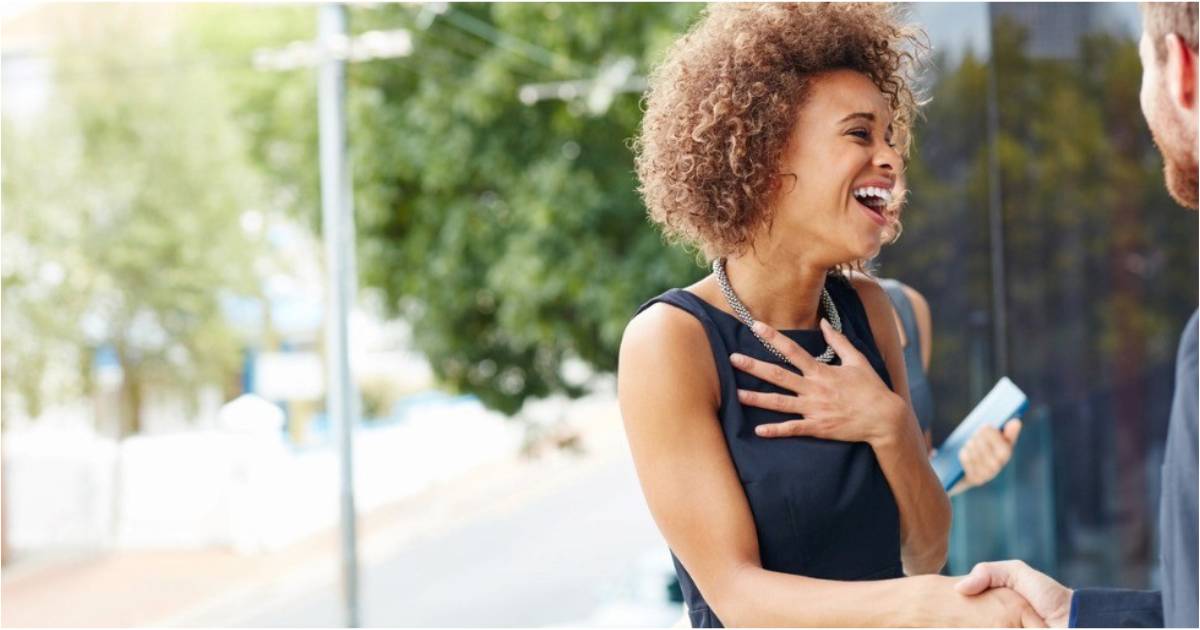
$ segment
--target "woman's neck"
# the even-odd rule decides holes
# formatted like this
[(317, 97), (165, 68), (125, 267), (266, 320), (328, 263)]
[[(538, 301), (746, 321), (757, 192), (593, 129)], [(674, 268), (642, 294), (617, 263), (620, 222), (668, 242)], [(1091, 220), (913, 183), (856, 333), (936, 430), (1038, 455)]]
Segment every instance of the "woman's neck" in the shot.
[(809, 264), (794, 259), (786, 264), (757, 258), (752, 251), (735, 257), (727, 258), (725, 266), (731, 287), (738, 298), (749, 311), (752, 317), (779, 330), (804, 329), (816, 329), (819, 319), (819, 307), (821, 294), (828, 271), (826, 267)]

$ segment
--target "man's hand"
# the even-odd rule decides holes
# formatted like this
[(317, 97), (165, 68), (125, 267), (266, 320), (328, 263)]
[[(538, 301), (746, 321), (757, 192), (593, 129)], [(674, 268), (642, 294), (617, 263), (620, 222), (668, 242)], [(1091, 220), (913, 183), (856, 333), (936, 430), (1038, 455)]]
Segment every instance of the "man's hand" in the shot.
[(902, 620), (899, 625), (925, 627), (993, 628), (1002, 627), (1046, 627), (1045, 623), (1028, 602), (1013, 590), (1001, 587), (988, 589), (977, 595), (964, 595), (956, 590), (958, 578), (936, 575), (908, 577), (899, 583), (914, 586), (914, 616)]
[(1066, 627), (1068, 623), (1073, 592), (1049, 577), (1033, 569), (1021, 560), (982, 563), (976, 565), (971, 572), (956, 585), (956, 591), (966, 595), (976, 595), (998, 587), (1007, 587), (1026, 599), (1040, 617), (1051, 627)]

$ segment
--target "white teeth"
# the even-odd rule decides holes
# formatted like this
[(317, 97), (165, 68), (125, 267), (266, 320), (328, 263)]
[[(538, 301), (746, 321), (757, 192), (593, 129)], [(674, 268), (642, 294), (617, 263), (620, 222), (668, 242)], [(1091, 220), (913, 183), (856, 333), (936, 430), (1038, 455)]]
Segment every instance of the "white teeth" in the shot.
[(852, 194), (857, 198), (870, 197), (876, 197), (882, 199), (886, 205), (891, 202), (892, 195), (890, 190), (877, 187), (862, 187), (853, 190)]

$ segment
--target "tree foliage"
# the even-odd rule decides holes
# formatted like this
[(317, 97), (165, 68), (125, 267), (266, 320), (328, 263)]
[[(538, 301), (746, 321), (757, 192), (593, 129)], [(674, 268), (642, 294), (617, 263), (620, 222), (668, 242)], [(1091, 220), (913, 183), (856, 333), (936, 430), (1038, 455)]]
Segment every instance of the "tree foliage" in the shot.
[[(640, 75), (697, 13), (697, 5), (585, 5), (455, 4), (438, 14), (428, 7), (396, 5), (356, 8), (349, 14), (352, 32), (405, 28), (413, 32), (413, 53), (405, 58), (353, 64), (347, 68), (350, 136), (361, 285), (384, 295), (390, 313), (410, 321), (415, 341), (444, 385), (475, 394), (492, 408), (515, 414), (527, 399), (558, 393), (580, 394), (585, 385), (564, 375), (564, 364), (576, 358), (600, 372), (613, 371), (622, 327), (642, 300), (698, 272), (690, 255), (669, 248), (648, 224), (638, 195), (627, 141), (635, 135), (640, 116), (637, 93), (616, 94), (607, 110), (593, 116), (578, 100), (548, 100), (528, 105), (518, 98), (522, 85), (594, 77), (611, 62), (630, 56)], [(255, 159), (293, 199), (293, 207), (318, 227), (319, 189), (316, 178), (315, 85), (310, 71), (241, 77), (240, 117), (252, 134)], [(248, 56), (251, 50), (314, 37), (312, 18), (289, 12), (265, 40), (241, 31), (229, 34), (214, 26), (230, 21), (206, 11), (210, 44)]]
[[(88, 390), (92, 351), (111, 346), (123, 371), (121, 432), (137, 432), (147, 389), (193, 395), (201, 384), (221, 384), (238, 367), (238, 341), (221, 316), (220, 297), (224, 291), (252, 291), (251, 249), (238, 218), (261, 201), (261, 185), (247, 161), (240, 131), (229, 116), (229, 100), (215, 67), (194, 64), (195, 54), (171, 37), (174, 21), (169, 10), (131, 15), (128, 8), (96, 7), (65, 12), (57, 27), (52, 99), (40, 115), (5, 122), (3, 154), (4, 178), (4, 379), (6, 399), (19, 392), (32, 416), (39, 413), (42, 401)], [(45, 367), (73, 356), (80, 366), (74, 392), (46, 379)]]
[[(636, 94), (618, 94), (603, 115), (591, 115), (576, 101), (548, 100), (529, 105), (517, 98), (522, 84), (592, 78), (608, 63), (628, 55), (644, 75), (654, 54), (686, 26), (696, 7), (669, 5), (490, 5), (453, 5), (422, 31), (417, 24), (413, 57), (402, 62), (368, 64), (352, 70), (356, 203), (364, 284), (382, 288), (397, 311), (412, 320), (416, 342), (445, 382), (478, 395), (487, 405), (513, 414), (527, 398), (583, 391), (564, 377), (563, 362), (576, 357), (601, 372), (616, 369), (616, 348), (623, 328), (639, 302), (697, 272), (689, 256), (668, 248), (647, 222), (636, 188), (628, 140), (634, 136), (641, 117)], [(413, 23), (410, 11), (400, 8), (361, 15), (361, 29)], [(517, 39), (546, 52), (538, 55)]]

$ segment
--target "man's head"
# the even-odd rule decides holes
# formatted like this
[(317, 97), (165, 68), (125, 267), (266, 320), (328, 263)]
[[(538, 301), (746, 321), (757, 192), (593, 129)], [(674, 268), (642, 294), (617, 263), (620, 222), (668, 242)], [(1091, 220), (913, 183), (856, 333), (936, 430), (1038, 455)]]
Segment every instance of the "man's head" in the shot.
[(1139, 48), (1143, 69), (1143, 78), (1140, 97), (1142, 109), (1153, 137), (1163, 156), (1168, 190), (1180, 204), (1193, 209), (1197, 209), (1198, 185), (1197, 73), (1198, 5), (1194, 2), (1142, 4), (1143, 30)]

